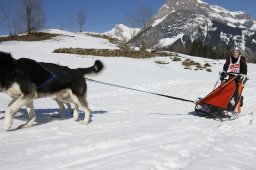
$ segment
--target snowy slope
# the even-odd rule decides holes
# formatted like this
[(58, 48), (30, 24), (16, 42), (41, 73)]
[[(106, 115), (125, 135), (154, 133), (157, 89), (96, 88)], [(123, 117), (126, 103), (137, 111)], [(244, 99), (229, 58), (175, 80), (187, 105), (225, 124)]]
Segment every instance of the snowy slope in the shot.
[[(36, 99), (35, 104), (37, 119), (35, 125), (30, 128), (3, 132), (3, 120), (0, 120), (0, 169), (7, 170), (31, 170), (38, 169), (56, 170), (61, 169), (84, 170), (142, 170), (199, 169), (254, 169), (256, 165), (255, 159), (256, 151), (256, 137), (255, 108), (256, 94), (255, 90), (256, 78), (256, 68), (254, 64), (249, 64), (249, 74), (250, 78), (244, 90), (244, 105), (241, 117), (233, 121), (222, 122), (193, 116), (194, 104), (183, 102), (161, 97), (99, 84), (88, 82), (88, 101), (92, 111), (92, 121), (88, 126), (84, 126), (72, 120), (70, 113), (66, 112), (64, 117), (60, 119), (53, 119), (50, 115), (58, 110), (56, 103), (49, 99)], [(63, 36), (53, 40), (38, 42), (5, 42), (0, 44), (0, 51), (10, 51), (15, 58), (28, 57), (36, 60), (63, 64), (73, 68), (91, 66), (96, 59), (102, 60), (105, 65), (105, 70), (99, 75), (89, 77), (94, 79), (126, 86), (175, 96), (193, 100), (204, 96), (211, 91), (218, 77), (218, 72), (222, 67), (223, 61), (217, 61), (187, 56), (183, 55), (183, 59), (190, 58), (202, 63), (209, 62), (212, 66), (212, 72), (188, 70), (184, 70), (180, 62), (172, 62), (169, 57), (164, 58), (138, 59), (110, 57), (106, 58), (89, 56), (85, 57), (74, 55), (50, 53), (55, 47), (64, 47), (105, 48), (117, 48), (103, 39), (97, 39), (80, 34), (67, 33), (74, 37)], [(4, 111), (10, 99), (6, 94), (0, 94), (0, 117), (4, 116)], [(14, 128), (26, 121), (27, 115), (23, 109), (14, 118)], [(166, 65), (157, 65), (154, 60), (161, 60), (171, 62)], [(80, 117), (82, 121), (84, 115), (81, 113)]]

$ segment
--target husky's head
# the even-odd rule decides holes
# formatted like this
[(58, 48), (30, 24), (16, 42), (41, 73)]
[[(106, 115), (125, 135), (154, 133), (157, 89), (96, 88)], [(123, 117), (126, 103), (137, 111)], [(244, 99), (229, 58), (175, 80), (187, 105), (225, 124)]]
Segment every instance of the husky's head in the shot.
[(5, 85), (8, 80), (8, 78), (14, 67), (15, 61), (15, 60), (10, 53), (2, 52), (0, 50), (0, 92), (2, 88), (3, 89)]

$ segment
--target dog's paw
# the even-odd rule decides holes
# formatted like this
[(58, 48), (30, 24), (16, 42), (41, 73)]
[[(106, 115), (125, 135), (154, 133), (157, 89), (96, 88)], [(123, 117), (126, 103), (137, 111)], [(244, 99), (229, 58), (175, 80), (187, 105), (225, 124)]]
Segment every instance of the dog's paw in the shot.
[(4, 130), (8, 131), (9, 130), (10, 130), (13, 124), (13, 118), (11, 116), (7, 116), (7, 114), (4, 119)]
[(12, 125), (12, 123), (5, 123), (4, 125), (4, 129), (5, 131), (9, 131), (11, 129)]
[(82, 123), (80, 124), (84, 125), (88, 125), (91, 121), (90, 119), (86, 119), (80, 122)]
[(23, 124), (19, 126), (18, 125), (18, 129), (27, 128), (31, 127), (33, 125), (29, 124)]
[(73, 120), (76, 121), (80, 120), (79, 119), (78, 115), (77, 117), (74, 117), (73, 115)]
[(78, 121), (79, 117), (79, 115), (77, 111), (74, 111), (73, 114), (73, 119), (74, 121)]
[(11, 129), (12, 125), (4, 125), (4, 129), (5, 131), (9, 131)]
[(80, 124), (84, 126), (88, 125), (89, 123), (90, 122), (81, 121)]

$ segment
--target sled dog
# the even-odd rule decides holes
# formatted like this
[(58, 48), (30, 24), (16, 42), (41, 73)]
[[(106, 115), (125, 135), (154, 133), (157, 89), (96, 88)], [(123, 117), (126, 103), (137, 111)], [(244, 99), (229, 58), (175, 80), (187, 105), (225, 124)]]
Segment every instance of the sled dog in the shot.
[[(53, 74), (56, 74), (61, 73), (61, 72), (70, 70), (70, 68), (69, 67), (56, 64), (52, 63), (39, 62), (40, 66), (41, 66), (45, 69)], [(72, 108), (70, 103), (64, 103), (60, 101), (56, 98), (52, 99), (56, 102), (59, 107), (59, 112), (57, 114), (53, 114), (52, 117), (55, 118), (59, 118), (63, 115), (65, 108), (64, 104), (65, 105), (67, 106), (69, 112), (73, 114), (73, 112), (76, 110), (72, 109)], [(19, 98), (13, 98), (13, 100), (9, 103), (12, 103)], [(29, 108), (27, 108), (28, 113), (29, 112)], [(79, 108), (74, 108), (77, 109)]]
[[(36, 119), (35, 115), (33, 103), (32, 101), (37, 98), (48, 97), (55, 98), (64, 103), (73, 103), (76, 108), (82, 108), (85, 113), (85, 117), (83, 121), (84, 124), (88, 124), (90, 120), (90, 110), (86, 99), (86, 95), (87, 87), (84, 77), (85, 75), (93, 73), (98, 73), (102, 70), (103, 66), (103, 62), (96, 60), (94, 65), (90, 67), (86, 68), (68, 69), (64, 69), (59, 72), (55, 71), (51, 71), (34, 60), (26, 58), (14, 59), (10, 53), (0, 52), (0, 91), (4, 92), (13, 98), (16, 98), (16, 100), (12, 100), (9, 104), (5, 112), (4, 125), (4, 130), (10, 130), (12, 126), (13, 122), (13, 116), (22, 106), (26, 106), (28, 108), (29, 120), (24, 124), (19, 127), (30, 127)], [(73, 115), (74, 119), (77, 120), (78, 118), (78, 113), (75, 108)]]

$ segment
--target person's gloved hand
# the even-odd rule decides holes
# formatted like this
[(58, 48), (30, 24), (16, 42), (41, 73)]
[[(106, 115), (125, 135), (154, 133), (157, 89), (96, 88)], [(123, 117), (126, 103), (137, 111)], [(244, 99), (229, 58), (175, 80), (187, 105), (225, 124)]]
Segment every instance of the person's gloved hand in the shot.
[(228, 75), (227, 72), (223, 71), (222, 71), (220, 72), (219, 73), (220, 79), (222, 82), (227, 75)]
[(243, 83), (244, 85), (245, 83), (248, 79), (246, 75), (242, 74), (239, 74), (237, 77), (239, 81)]

